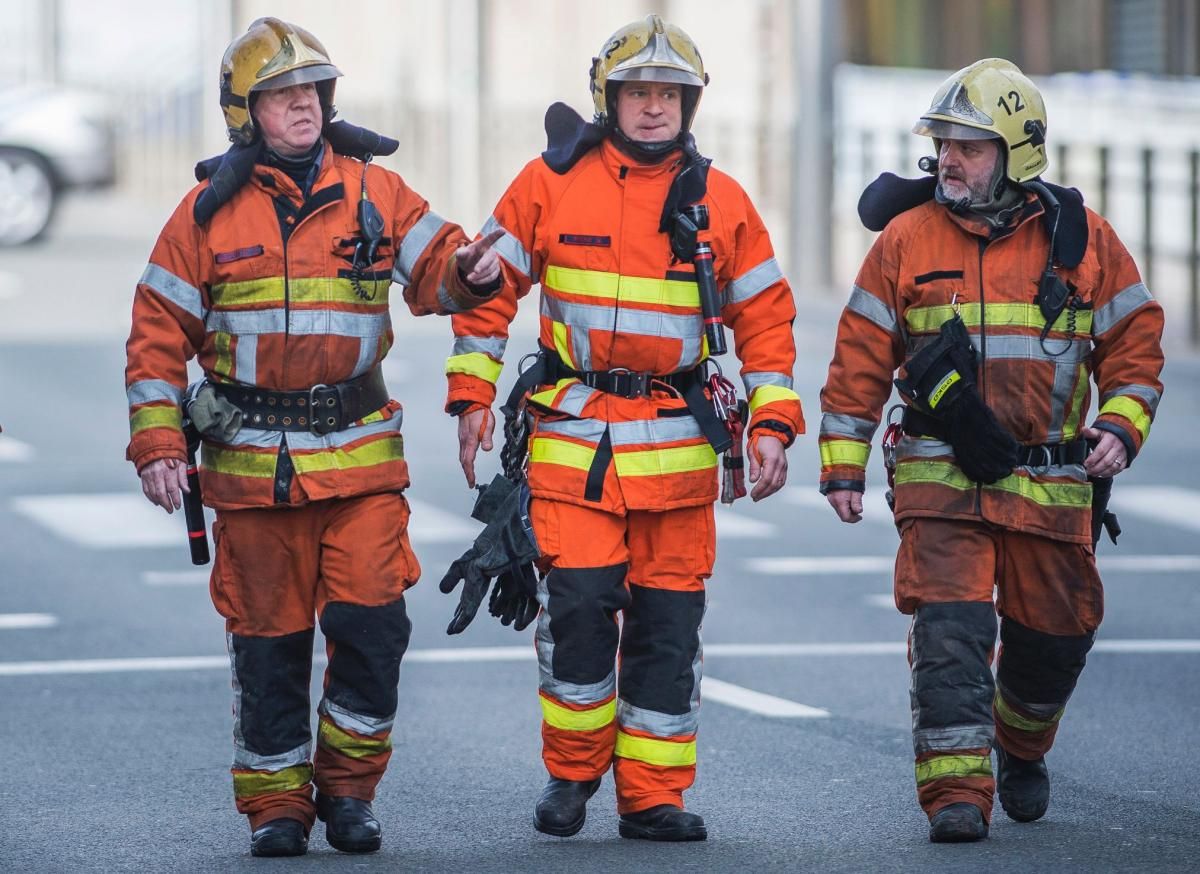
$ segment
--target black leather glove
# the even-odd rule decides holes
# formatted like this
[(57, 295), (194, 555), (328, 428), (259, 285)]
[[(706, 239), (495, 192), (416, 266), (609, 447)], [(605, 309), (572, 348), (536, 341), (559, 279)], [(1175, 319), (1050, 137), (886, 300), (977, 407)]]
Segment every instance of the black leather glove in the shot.
[(503, 572), (495, 581), (489, 602), (489, 611), (491, 615), (497, 617), (504, 626), (512, 625), (515, 631), (523, 631), (536, 617), (540, 606), (537, 600), (537, 584), (532, 565), (520, 565), (515, 572), (511, 570)]
[(998, 421), (991, 410), (980, 397), (974, 386), (970, 384), (954, 400), (943, 405), (942, 417), (948, 441), (954, 449), (957, 464), (971, 480), (985, 484), (991, 484), (1011, 474), (1017, 462), (1018, 442)]
[[(447, 628), (447, 634), (459, 634), (469, 625), (486, 595), (492, 580), (506, 573), (519, 573), (523, 579), (533, 574), (532, 564), (538, 555), (538, 550), (522, 519), (522, 488), (498, 474), (489, 485), (481, 489), (472, 513), (473, 517), (487, 524), (468, 550), (451, 564), (439, 585), (441, 592), (449, 594), (463, 581), (459, 604)], [(514, 619), (519, 611), (514, 607)]]

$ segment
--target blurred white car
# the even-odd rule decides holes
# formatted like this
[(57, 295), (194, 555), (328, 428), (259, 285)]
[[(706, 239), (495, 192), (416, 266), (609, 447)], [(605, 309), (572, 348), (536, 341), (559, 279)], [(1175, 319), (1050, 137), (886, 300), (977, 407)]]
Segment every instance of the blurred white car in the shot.
[(0, 90), (0, 246), (15, 246), (34, 240), (48, 228), (61, 193), (73, 188), (106, 186), (115, 181), (114, 116), (104, 99), (84, 93), (48, 85), (26, 85)]

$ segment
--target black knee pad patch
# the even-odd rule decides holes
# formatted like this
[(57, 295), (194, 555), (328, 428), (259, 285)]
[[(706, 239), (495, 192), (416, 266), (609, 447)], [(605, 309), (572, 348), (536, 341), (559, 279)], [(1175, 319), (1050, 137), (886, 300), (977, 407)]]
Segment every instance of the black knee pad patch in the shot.
[(366, 606), (341, 602), (329, 602), (320, 617), (321, 632), (334, 644), (325, 694), (328, 699), (348, 711), (372, 717), (390, 717), (396, 712), (400, 662), (409, 642), (411, 627), (403, 598), (382, 606)]
[(624, 701), (641, 708), (671, 715), (689, 713), (695, 683), (694, 664), (700, 645), (699, 631), (705, 608), (705, 596), (702, 591), (690, 592), (666, 590), (630, 585), (631, 603), (625, 614), (621, 646), (620, 696)]
[(629, 565), (624, 563), (600, 568), (553, 568), (547, 577), (549, 628), (554, 644), (552, 662), (553, 677), (572, 684), (587, 685), (603, 681), (613, 670), (619, 635), (614, 615), (629, 605), (629, 594), (624, 584)]
[(992, 722), (991, 707), (994, 685), (989, 663), (989, 656), (996, 637), (997, 621), (992, 602), (954, 602), (921, 606), (915, 611), (912, 629), (912, 679), (911, 702), (915, 729), (922, 729), (964, 725), (984, 725)]
[(268, 637), (232, 635), (233, 662), (238, 688), (240, 729), (246, 749), (255, 754), (266, 756), (280, 754), (300, 747), (311, 739), (309, 692), (314, 631), (310, 629), (282, 636)]
[(1065, 705), (1073, 691), (1094, 641), (1094, 635), (1071, 636), (1053, 635), (1035, 630), (1005, 617), (1001, 623), (1000, 631), (1002, 652), (997, 672), (998, 683), (1018, 699), (1016, 703)]

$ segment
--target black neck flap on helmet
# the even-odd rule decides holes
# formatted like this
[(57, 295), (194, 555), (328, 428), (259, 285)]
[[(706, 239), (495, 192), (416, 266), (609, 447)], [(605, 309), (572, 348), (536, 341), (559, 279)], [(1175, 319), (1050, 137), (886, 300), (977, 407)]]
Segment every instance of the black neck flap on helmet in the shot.
[(547, 110), (544, 123), (547, 136), (547, 148), (541, 154), (544, 161), (556, 174), (564, 175), (589, 151), (603, 141), (608, 132), (605, 127), (587, 122), (572, 108), (563, 102), (555, 102)]
[[(223, 204), (227, 202), (250, 178), (254, 166), (259, 160), (263, 147), (262, 139), (258, 137), (248, 145), (233, 145), (224, 153), (199, 162), (195, 168), (195, 175), (198, 182), (208, 179), (210, 184), (197, 198), (193, 208), (193, 217), (196, 223), (202, 226), (208, 223)], [(369, 157), (392, 154), (398, 149), (399, 141), (341, 120), (324, 124), (322, 135), (336, 153), (364, 161)]]

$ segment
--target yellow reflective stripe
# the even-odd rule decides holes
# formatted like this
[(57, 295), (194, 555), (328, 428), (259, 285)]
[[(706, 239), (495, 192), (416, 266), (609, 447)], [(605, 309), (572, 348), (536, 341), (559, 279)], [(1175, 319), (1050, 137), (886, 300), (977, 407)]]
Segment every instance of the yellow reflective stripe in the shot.
[(400, 434), (391, 434), (348, 450), (343, 448), (335, 447), (311, 453), (293, 452), (291, 457), (296, 471), (301, 474), (366, 467), (403, 459), (403, 440)]
[(1076, 438), (1079, 431), (1081, 418), (1083, 411), (1083, 398), (1089, 387), (1087, 365), (1080, 364), (1077, 369), (1075, 390), (1070, 400), (1063, 428), (1063, 441), (1068, 442)]
[(962, 380), (962, 375), (956, 370), (952, 370), (935, 386), (928, 399), (928, 406), (932, 409), (936, 409), (937, 405), (945, 394), (953, 385)]
[(577, 382), (574, 378), (565, 378), (560, 380), (551, 388), (532, 394), (529, 399), (531, 402), (536, 403), (549, 408), (552, 408), (559, 392), (570, 384)]
[(990, 756), (940, 756), (915, 764), (916, 781), (919, 786), (937, 779), (948, 777), (990, 777), (992, 773)]
[(322, 718), (319, 725), (318, 740), (322, 746), (351, 758), (359, 759), (385, 752), (393, 748), (390, 735), (380, 738), (361, 737), (347, 733), (332, 723)]
[(545, 284), (554, 290), (575, 295), (648, 304), (693, 308), (699, 308), (699, 290), (696, 282), (647, 277), (624, 276), (616, 273), (569, 268), (553, 265), (547, 268), (543, 278)]
[(695, 741), (681, 743), (630, 735), (618, 730), (614, 753), (618, 757), (640, 761), (653, 765), (668, 767), (694, 766), (696, 762), (696, 745)]
[[(994, 303), (986, 305), (986, 319), (989, 327), (1017, 327), (1041, 329), (1045, 324), (1045, 318), (1036, 304), (1022, 303)], [(943, 323), (953, 317), (955, 310), (950, 304), (925, 307), (912, 307), (905, 312), (905, 320), (910, 330), (915, 333), (928, 333), (936, 331)], [(967, 327), (979, 327), (981, 323), (979, 302), (967, 302), (959, 304), (959, 314)], [(1089, 335), (1092, 327), (1092, 310), (1076, 310), (1074, 330), (1076, 334)], [(1065, 309), (1053, 324), (1052, 330), (1063, 332), (1068, 331), (1070, 311)]]
[(390, 274), (384, 279), (362, 279), (359, 284), (371, 300), (364, 301), (349, 278), (327, 277), (289, 278), (285, 287), (284, 277), (269, 277), (212, 286), (212, 299), (217, 310), (242, 306), (269, 304), (282, 305), (286, 298), (291, 303), (335, 303), (360, 305), (385, 306), (388, 302), (388, 291), (392, 282)]
[(233, 373), (233, 366), (230, 351), (232, 335), (228, 333), (219, 331), (214, 333), (214, 345), (216, 352), (216, 359), (213, 369), (216, 373), (228, 375)]
[[(1076, 508), (1091, 507), (1091, 486), (1087, 483), (1054, 483), (1036, 482), (1024, 476), (1013, 474), (989, 486), (984, 489), (1015, 494), (1043, 506)], [(975, 488), (975, 483), (966, 477), (957, 466), (949, 462), (934, 460), (904, 460), (898, 464), (895, 473), (896, 485), (917, 483), (937, 484), (964, 491)]]
[(560, 465), (584, 471), (589, 471), (596, 449), (570, 442), (539, 435), (532, 442), (530, 463), (544, 463)]
[(1110, 413), (1119, 415), (1129, 420), (1140, 435), (1143, 441), (1147, 438), (1151, 423), (1151, 419), (1141, 404), (1135, 399), (1125, 396), (1114, 396), (1101, 406), (1100, 415), (1104, 415)]
[(575, 366), (568, 341), (568, 329), (566, 324), (556, 321), (552, 321), (552, 334), (556, 351), (558, 352), (560, 359), (570, 367), (574, 368)]
[(232, 771), (235, 798), (243, 799), (265, 794), (287, 792), (302, 788), (311, 781), (313, 772), (312, 765), (307, 763), (286, 768), (276, 772), (258, 771)]
[(597, 707), (584, 710), (575, 710), (569, 709), (543, 696), (539, 696), (541, 701), (543, 718), (548, 725), (562, 730), (573, 731), (590, 731), (605, 727), (615, 721), (616, 701), (613, 699)]
[(261, 478), (274, 478), (276, 464), (276, 455), (274, 451), (266, 452), (250, 452), (221, 448), (205, 443), (202, 448), (202, 463), (205, 468), (218, 473), (237, 476)]
[(1060, 720), (1065, 711), (1065, 707), (1061, 709), (1049, 720), (1041, 721), (1028, 718), (1016, 713), (1003, 698), (1001, 694), (997, 691), (994, 698), (994, 705), (997, 716), (1007, 725), (1022, 731), (1033, 732), (1040, 732), (1054, 727)]
[(819, 446), (822, 467), (830, 467), (840, 465), (846, 465), (865, 468), (869, 457), (870, 445), (859, 441), (839, 439), (820, 441)]
[(750, 396), (749, 403), (749, 409), (752, 417), (761, 406), (777, 401), (799, 401), (799, 397), (793, 390), (780, 386), (767, 384), (757, 387)]
[(717, 457), (710, 444), (705, 443), (697, 445), (614, 453), (614, 463), (619, 477), (651, 476), (690, 472), (717, 467)]
[(497, 382), (502, 370), (502, 364), (485, 353), (474, 352), (451, 356), (446, 359), (445, 374), (462, 373), (479, 378), (493, 384)]
[(130, 434), (136, 434), (146, 429), (158, 427), (169, 427), (177, 430), (181, 429), (181, 412), (179, 407), (174, 405), (143, 406), (130, 416)]

